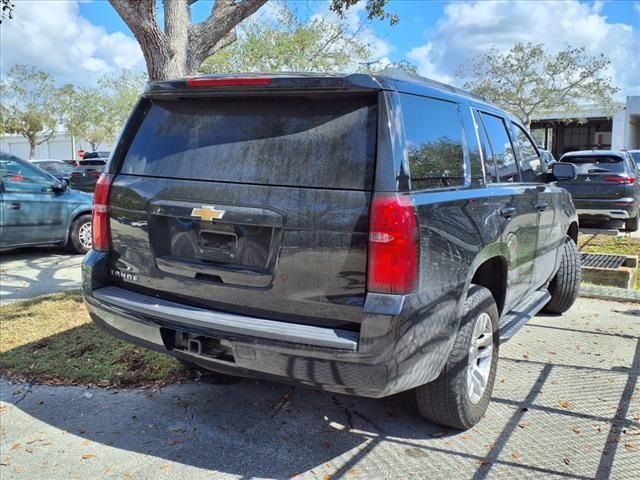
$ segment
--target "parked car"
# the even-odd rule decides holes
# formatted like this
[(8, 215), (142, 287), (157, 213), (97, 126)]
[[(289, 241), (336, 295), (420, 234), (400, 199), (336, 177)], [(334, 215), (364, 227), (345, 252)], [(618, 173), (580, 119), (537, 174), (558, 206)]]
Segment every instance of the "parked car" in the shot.
[(73, 167), (67, 163), (61, 160), (49, 159), (41, 159), (39, 160), (31, 160), (31, 162), (40, 168), (46, 171), (58, 179), (65, 181), (65, 183), (69, 184), (70, 175), (73, 170)]
[(577, 172), (577, 178), (573, 180), (560, 182), (559, 185), (568, 190), (571, 194), (579, 216), (584, 219), (599, 223), (619, 220), (623, 220), (627, 231), (637, 231), (639, 226), (640, 204), (640, 187), (638, 166), (631, 155), (622, 151), (602, 150), (566, 152), (561, 158), (559, 162), (575, 164)]
[(55, 245), (68, 248), (79, 253), (85, 253), (91, 248), (91, 224), (92, 196), (67, 188), (67, 184), (31, 163), (7, 153), (0, 153), (0, 248), (5, 249), (30, 246)]
[(540, 310), (561, 313), (572, 307), (579, 287), (578, 220), (569, 194), (553, 182), (575, 178), (574, 165), (558, 164), (548, 176), (532, 138), (515, 118), (469, 93), (415, 76), (290, 74), (267, 76), (204, 77), (150, 83), (96, 187), (94, 213), (94, 246), (82, 264), (84, 297), (93, 320), (118, 337), (222, 374), (278, 379), (360, 396), (381, 397), (413, 389), (421, 415), (431, 421), (457, 428), (469, 428), (483, 417), (494, 385), (499, 346)]
[(70, 173), (70, 186), (79, 190), (92, 193), (94, 191), (96, 183), (102, 172), (103, 172), (109, 158), (110, 152), (89, 152), (84, 155), (83, 159), (78, 161), (78, 166)]

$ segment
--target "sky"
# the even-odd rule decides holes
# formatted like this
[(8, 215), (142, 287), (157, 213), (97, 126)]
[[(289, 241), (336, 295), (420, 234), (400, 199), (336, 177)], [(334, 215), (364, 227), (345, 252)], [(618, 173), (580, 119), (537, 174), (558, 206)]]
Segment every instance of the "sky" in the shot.
[[(388, 21), (374, 21), (359, 30), (362, 39), (370, 44), (371, 60), (393, 61), (407, 60), (418, 66), (419, 74), (449, 83), (460, 83), (454, 74), (459, 66), (491, 47), (506, 51), (517, 42), (544, 43), (551, 53), (567, 46), (584, 47), (590, 55), (606, 54), (612, 61), (609, 73), (621, 90), (620, 95), (640, 95), (640, 0), (596, 1), (563, 0), (545, 1), (500, 1), (496, 0), (460, 1), (391, 0), (386, 10), (399, 14), (400, 23), (391, 27)], [(33, 64), (53, 75), (59, 83), (93, 84), (102, 76), (115, 73), (122, 68), (145, 69), (142, 54), (131, 32), (106, 0), (15, 0), (14, 19), (4, 21), (0, 26), (0, 72), (3, 76), (13, 64), (20, 63)], [(315, 15), (330, 15), (327, 0), (297, 0), (290, 2), (304, 18)], [(193, 6), (192, 15), (195, 22), (204, 20), (211, 9), (212, 0), (200, 0)], [(349, 11), (346, 21), (355, 28), (364, 21), (365, 14), (362, 2)], [(268, 4), (255, 13), (257, 18), (268, 18), (271, 8)]]

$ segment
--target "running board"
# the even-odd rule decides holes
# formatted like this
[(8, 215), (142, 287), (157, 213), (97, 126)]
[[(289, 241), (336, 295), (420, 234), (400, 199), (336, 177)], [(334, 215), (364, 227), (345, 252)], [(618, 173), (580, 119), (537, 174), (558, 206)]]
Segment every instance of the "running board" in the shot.
[(541, 311), (544, 306), (548, 303), (551, 298), (550, 293), (546, 290), (539, 290), (534, 292), (526, 299), (525, 303), (520, 305), (514, 310), (504, 315), (500, 323), (500, 342), (503, 343), (511, 338), (532, 318)]

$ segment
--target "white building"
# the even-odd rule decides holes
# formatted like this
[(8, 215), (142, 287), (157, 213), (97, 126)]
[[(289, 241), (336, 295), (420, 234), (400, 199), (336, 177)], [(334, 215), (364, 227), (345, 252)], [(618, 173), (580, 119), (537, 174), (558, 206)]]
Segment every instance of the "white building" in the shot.
[[(77, 151), (83, 149), (86, 151), (91, 151), (91, 147), (86, 141), (78, 139), (74, 139), (65, 132), (60, 131), (55, 133), (49, 140), (37, 146), (36, 151), (35, 159), (54, 159), (65, 160), (78, 159)], [(29, 159), (30, 147), (26, 138), (22, 136), (14, 134), (8, 134), (0, 138), (0, 151), (10, 153), (24, 159)], [(112, 145), (106, 143), (99, 145), (98, 151), (111, 151)]]
[(541, 146), (551, 151), (557, 158), (563, 154), (570, 151), (590, 149), (613, 149), (617, 150), (640, 149), (640, 96), (628, 96), (623, 107), (611, 117), (603, 110), (595, 108), (587, 109), (577, 112), (562, 112), (555, 114), (546, 114), (534, 117), (531, 124), (532, 133)]

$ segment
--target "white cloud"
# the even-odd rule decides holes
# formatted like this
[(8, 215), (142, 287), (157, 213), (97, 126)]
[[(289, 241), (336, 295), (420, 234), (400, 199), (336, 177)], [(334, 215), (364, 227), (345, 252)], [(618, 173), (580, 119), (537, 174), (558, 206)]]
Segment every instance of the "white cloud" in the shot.
[(108, 33), (103, 27), (94, 25), (80, 14), (77, 1), (32, 1), (20, 2), (16, 7), (13, 19), (2, 23), (0, 34), (2, 45), (2, 55), (0, 55), (0, 69), (3, 75), (15, 64), (30, 64), (48, 72), (55, 77), (58, 83), (76, 83), (93, 84), (101, 76), (116, 72), (122, 68), (144, 69), (144, 64), (141, 50), (135, 40), (121, 32)]
[(445, 7), (445, 15), (437, 24), (434, 31), (429, 34), (424, 44), (411, 50), (407, 55), (410, 60), (418, 64), (420, 73), (440, 81), (451, 82), (458, 66), (491, 47), (506, 51), (517, 42), (544, 43), (550, 52), (557, 51), (569, 45), (576, 47), (584, 47), (589, 55), (604, 53), (612, 62), (610, 72), (617, 86), (621, 87), (623, 95), (640, 93), (640, 56), (637, 49), (640, 44), (640, 33), (630, 25), (621, 23), (610, 23), (602, 13), (602, 3), (585, 4), (574, 0), (565, 1), (511, 2), (492, 1), (454, 2)]

